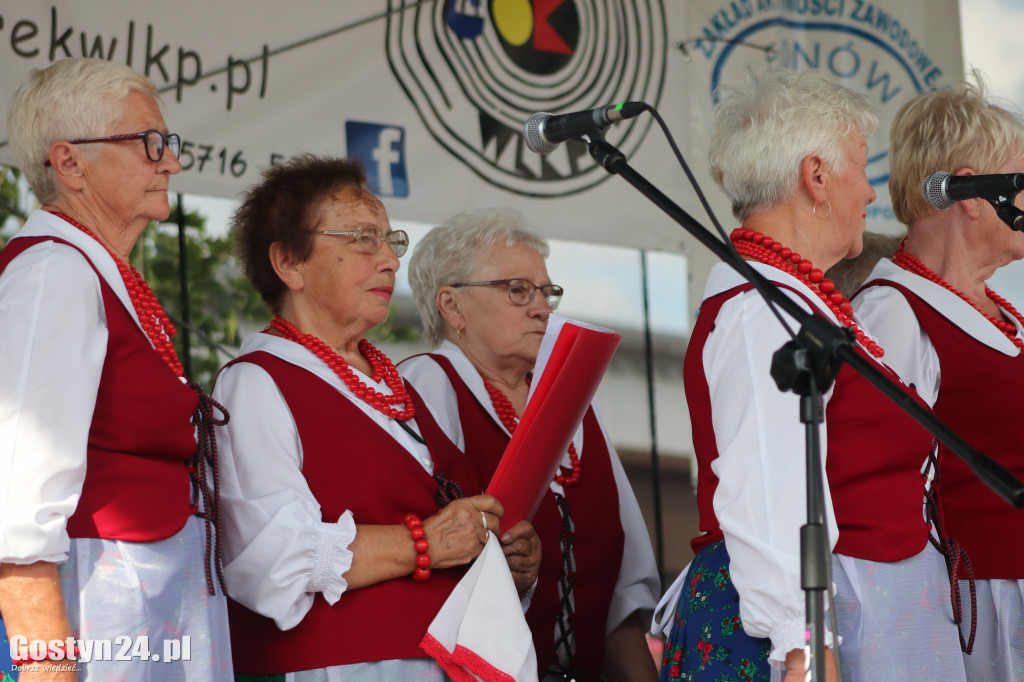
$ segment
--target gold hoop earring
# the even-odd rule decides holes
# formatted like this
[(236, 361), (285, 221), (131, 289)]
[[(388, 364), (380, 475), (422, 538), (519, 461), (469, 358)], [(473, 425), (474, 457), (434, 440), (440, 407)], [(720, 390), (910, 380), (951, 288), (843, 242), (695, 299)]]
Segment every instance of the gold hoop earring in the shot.
[(819, 202), (815, 202), (812, 208), (812, 213), (817, 217), (821, 219), (825, 219), (831, 215), (832, 209), (830, 202), (826, 199), (826, 204), (828, 207), (828, 212), (821, 216), (818, 216), (817, 211), (816, 213), (816, 208)]

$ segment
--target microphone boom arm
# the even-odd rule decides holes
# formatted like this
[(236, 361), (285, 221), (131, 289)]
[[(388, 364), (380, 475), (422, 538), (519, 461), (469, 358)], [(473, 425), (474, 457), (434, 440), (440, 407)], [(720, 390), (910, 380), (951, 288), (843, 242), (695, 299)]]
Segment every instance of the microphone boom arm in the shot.
[[(930, 412), (908, 396), (875, 366), (854, 351), (852, 342), (843, 328), (829, 324), (815, 326), (816, 334), (846, 336), (846, 342), (841, 338), (824, 341), (820, 339), (809, 345), (828, 348), (865, 378), (964, 461), (981, 480), (1014, 507), (1024, 507), (1024, 484), (1004, 467), (990, 458), (976, 451)], [(800, 329), (805, 329), (809, 318), (815, 317), (814, 313), (809, 313), (742, 261), (733, 249), (726, 245), (631, 167), (621, 153), (597, 134), (585, 138), (592, 156), (608, 173), (618, 175), (627, 181), (722, 260), (750, 279), (755, 288), (772, 303), (803, 324)], [(1024, 213), (1015, 209), (1019, 219)]]

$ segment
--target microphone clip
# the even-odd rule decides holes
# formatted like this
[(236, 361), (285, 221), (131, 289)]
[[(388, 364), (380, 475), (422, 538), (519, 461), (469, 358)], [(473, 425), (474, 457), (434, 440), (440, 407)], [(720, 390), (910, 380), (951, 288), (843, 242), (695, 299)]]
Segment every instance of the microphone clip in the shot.
[(1011, 196), (1002, 196), (997, 199), (991, 199), (989, 200), (995, 209), (998, 217), (1007, 225), (1012, 229), (1016, 231), (1024, 231), (1024, 211), (1016, 207), (1014, 203), (1016, 192)]

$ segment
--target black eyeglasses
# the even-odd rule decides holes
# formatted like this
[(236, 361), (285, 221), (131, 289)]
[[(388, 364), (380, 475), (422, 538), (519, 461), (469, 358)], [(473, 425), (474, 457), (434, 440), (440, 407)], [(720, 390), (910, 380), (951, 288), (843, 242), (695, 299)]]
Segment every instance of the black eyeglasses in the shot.
[[(176, 134), (165, 135), (157, 130), (150, 130), (142, 132), (105, 137), (70, 140), (68, 144), (83, 144), (105, 142), (117, 142), (143, 138), (147, 158), (154, 163), (160, 161), (163, 157), (165, 149), (169, 147), (173, 155), (178, 158), (180, 147), (180, 136)], [(50, 162), (48, 158), (43, 165), (50, 166)]]
[(563, 287), (553, 284), (537, 285), (526, 279), (515, 278), (499, 280), (461, 283), (456, 283), (448, 285), (454, 288), (474, 286), (506, 286), (509, 298), (514, 305), (521, 306), (526, 306), (534, 300), (535, 294), (538, 289), (552, 310), (556, 309), (564, 292)]
[(385, 236), (377, 226), (365, 226), (356, 230), (350, 231), (314, 230), (315, 233), (330, 236), (350, 236), (354, 238), (354, 243), (358, 245), (361, 250), (368, 254), (376, 254), (380, 249), (383, 243), (387, 242), (397, 257), (403, 256), (407, 251), (409, 244), (408, 234), (402, 230), (394, 230)]

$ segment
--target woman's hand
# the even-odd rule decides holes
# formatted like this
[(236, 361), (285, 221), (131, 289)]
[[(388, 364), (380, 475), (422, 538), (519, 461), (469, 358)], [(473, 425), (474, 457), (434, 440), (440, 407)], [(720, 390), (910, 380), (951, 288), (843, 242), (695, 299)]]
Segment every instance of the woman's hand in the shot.
[(499, 531), (499, 520), (504, 511), (500, 502), (491, 495), (478, 495), (454, 500), (432, 516), (424, 520), (422, 524), (429, 546), (428, 554), (431, 560), (431, 569), (439, 569), (463, 565), (472, 561), (480, 554), (488, 538), (488, 530)]
[[(785, 662), (786, 668), (786, 672), (782, 682), (803, 682), (806, 678), (806, 674), (804, 666), (804, 651), (801, 649), (794, 649), (787, 654)], [(830, 648), (826, 647), (824, 650), (825, 662), (825, 682), (837, 682), (838, 678), (835, 665), (835, 660)]]
[(500, 537), (500, 541), (518, 593), (521, 599), (527, 593), (537, 579), (541, 560), (541, 543), (531, 523), (525, 520), (521, 520)]

